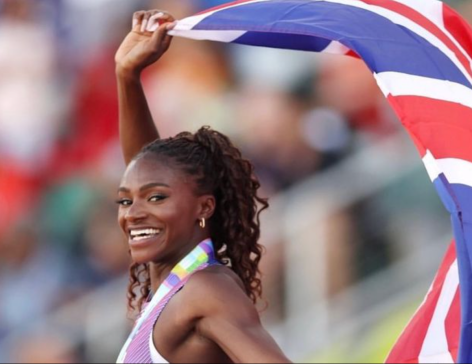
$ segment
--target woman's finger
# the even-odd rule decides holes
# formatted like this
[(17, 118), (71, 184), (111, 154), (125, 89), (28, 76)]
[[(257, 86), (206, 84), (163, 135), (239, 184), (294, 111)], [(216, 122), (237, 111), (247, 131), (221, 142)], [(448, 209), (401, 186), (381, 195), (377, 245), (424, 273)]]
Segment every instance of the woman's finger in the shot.
[(149, 17), (150, 16), (146, 13), (145, 13), (142, 20), (140, 30), (141, 33), (144, 33), (146, 30), (147, 25)]
[(159, 26), (161, 22), (161, 19), (163, 19), (165, 13), (159, 12), (150, 17), (148, 23), (147, 27), (147, 31), (152, 32), (154, 32)]
[(155, 50), (164, 53), (168, 49), (171, 43), (172, 37), (167, 34), (168, 30), (168, 27), (174, 23), (174, 22), (170, 23), (164, 23), (159, 26), (152, 36), (152, 40), (153, 46)]
[(170, 31), (174, 29), (177, 24), (176, 20), (172, 22), (166, 24), (166, 33), (163, 43), (164, 41), (164, 45), (167, 49), (169, 47), (173, 36), (169, 34)]
[(159, 13), (159, 11), (155, 10), (149, 10), (151, 11), (146, 11), (143, 17), (143, 20), (141, 24), (141, 30), (140, 28), (141, 33), (149, 32), (148, 31), (148, 25), (151, 17)]
[(155, 30), (152, 36), (152, 42), (154, 46), (155, 49), (161, 48), (161, 44), (165, 36), (166, 32), (166, 24), (163, 24), (159, 25), (156, 31)]
[(162, 19), (166, 21), (174, 21), (175, 19), (171, 14), (163, 10), (155, 10), (156, 13), (162, 13)]
[(157, 13), (151, 17), (148, 23), (148, 31), (152, 32), (156, 31), (159, 26), (164, 23), (173, 22), (175, 19), (171, 15), (164, 12), (159, 12)]
[(166, 34), (162, 43), (163, 50), (164, 52), (168, 50), (171, 44), (173, 37), (168, 35), (166, 31)]
[(141, 27), (142, 20), (144, 16), (145, 12), (143, 11), (138, 11), (133, 14), (132, 23), (132, 30), (135, 31), (139, 31), (139, 30)]
[(166, 23), (166, 30), (168, 31), (174, 29), (177, 23), (176, 21), (171, 21), (173, 22)]

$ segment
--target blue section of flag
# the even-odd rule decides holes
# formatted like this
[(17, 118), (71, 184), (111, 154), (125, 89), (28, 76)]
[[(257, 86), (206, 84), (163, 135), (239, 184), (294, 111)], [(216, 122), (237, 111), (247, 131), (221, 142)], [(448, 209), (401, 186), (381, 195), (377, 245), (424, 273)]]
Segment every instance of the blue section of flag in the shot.
[(472, 323), (469, 321), (472, 316), (472, 257), (470, 245), (467, 243), (472, 235), (472, 187), (460, 184), (452, 184), (448, 186), (450, 194), (460, 208), (455, 212), (451, 214), (451, 218), (456, 244), (457, 255), (461, 293), (461, 331), (458, 358), (458, 362), (463, 363), (468, 363), (472, 362)]
[(454, 195), (457, 202), (460, 207), (460, 211), (462, 215), (462, 220), (472, 223), (472, 187), (460, 184), (452, 184), (451, 186)]
[[(248, 32), (235, 42), (245, 44), (317, 51), (323, 43), (319, 40), (313, 42), (313, 48), (309, 48), (309, 43), (305, 36), (314, 36), (322, 39), (337, 40), (360, 55), (371, 69), (376, 72), (392, 71), (456, 82), (468, 87), (472, 85), (452, 61), (440, 50), (414, 32), (370, 11), (351, 6), (333, 3), (296, 0), (289, 1), (275, 0), (268, 3), (250, 3), (216, 12), (196, 25), (194, 29), (247, 30)], [(275, 42), (278, 34), (282, 34), (280, 43)]]
[(444, 205), (451, 214), (456, 214), (461, 213), (461, 218), (472, 223), (472, 187), (461, 184), (450, 184), (442, 173), (438, 178), (433, 181), (434, 186)]
[(467, 243), (467, 237), (472, 236), (472, 224), (463, 221), (461, 214), (451, 215), (451, 219), (456, 242), (457, 257), (459, 269), (459, 274), (461, 293), (461, 331), (458, 358), (458, 363), (472, 363), (472, 324), (469, 319), (472, 317), (472, 269), (471, 255), (469, 251), (470, 248)]
[(331, 42), (330, 40), (306, 35), (293, 36), (292, 34), (278, 33), (247, 32), (233, 43), (249, 45), (255, 45), (259, 46), (262, 44), (266, 47), (287, 49), (296, 50), (322, 52)]
[(458, 207), (455, 200), (451, 194), (453, 186), (449, 184), (444, 174), (440, 174), (433, 182), (433, 183), (438, 194), (447, 210), (452, 214), (457, 213), (458, 211)]

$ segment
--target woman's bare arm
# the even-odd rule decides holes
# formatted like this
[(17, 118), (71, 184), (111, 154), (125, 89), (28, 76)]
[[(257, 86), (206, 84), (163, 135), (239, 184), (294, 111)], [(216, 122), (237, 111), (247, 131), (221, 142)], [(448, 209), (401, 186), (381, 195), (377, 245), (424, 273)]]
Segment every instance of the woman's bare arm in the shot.
[(141, 149), (145, 145), (160, 137), (152, 118), (141, 82), (141, 73), (146, 67), (160, 59), (170, 46), (171, 38), (166, 32), (173, 27), (174, 18), (170, 15), (157, 10), (136, 12), (133, 16), (133, 27), (120, 46), (115, 56), (116, 70), (119, 104), (119, 124), (121, 145), (125, 163), (128, 164)]
[(202, 271), (196, 274), (188, 284), (192, 291), (192, 302), (188, 302), (188, 306), (197, 320), (196, 331), (202, 336), (216, 343), (230, 358), (234, 363), (290, 363), (275, 341), (262, 326), (258, 313), (252, 302), (233, 279), (223, 274), (216, 275)]

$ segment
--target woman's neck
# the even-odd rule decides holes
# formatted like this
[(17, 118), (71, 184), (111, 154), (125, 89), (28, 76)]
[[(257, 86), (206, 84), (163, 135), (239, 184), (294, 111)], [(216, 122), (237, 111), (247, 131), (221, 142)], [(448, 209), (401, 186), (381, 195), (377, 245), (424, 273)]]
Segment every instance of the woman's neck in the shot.
[(197, 245), (209, 237), (205, 235), (201, 235), (194, 239), (192, 239), (192, 243), (185, 246), (185, 248), (176, 253), (173, 257), (161, 262), (151, 262), (149, 266), (149, 270), (151, 283), (151, 287), (153, 294), (156, 292), (159, 287), (165, 280), (169, 275), (174, 267), (180, 262), (189, 254), (194, 250)]

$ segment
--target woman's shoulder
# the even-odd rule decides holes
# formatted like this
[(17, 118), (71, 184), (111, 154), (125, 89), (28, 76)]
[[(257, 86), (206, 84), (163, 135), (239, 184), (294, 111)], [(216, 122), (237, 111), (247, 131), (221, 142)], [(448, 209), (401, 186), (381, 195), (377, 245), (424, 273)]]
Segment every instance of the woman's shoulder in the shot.
[(230, 291), (235, 290), (244, 292), (244, 286), (240, 277), (229, 267), (222, 265), (214, 265), (199, 271), (193, 274), (186, 285), (186, 289), (194, 291), (197, 290), (200, 292), (210, 293), (212, 291), (218, 291), (220, 292), (230, 290)]
[(187, 314), (193, 316), (201, 317), (227, 310), (231, 306), (238, 305), (240, 309), (248, 308), (253, 308), (253, 303), (246, 294), (243, 283), (239, 276), (228, 267), (224, 266), (211, 266), (192, 275), (182, 292), (181, 298), (185, 303)]

